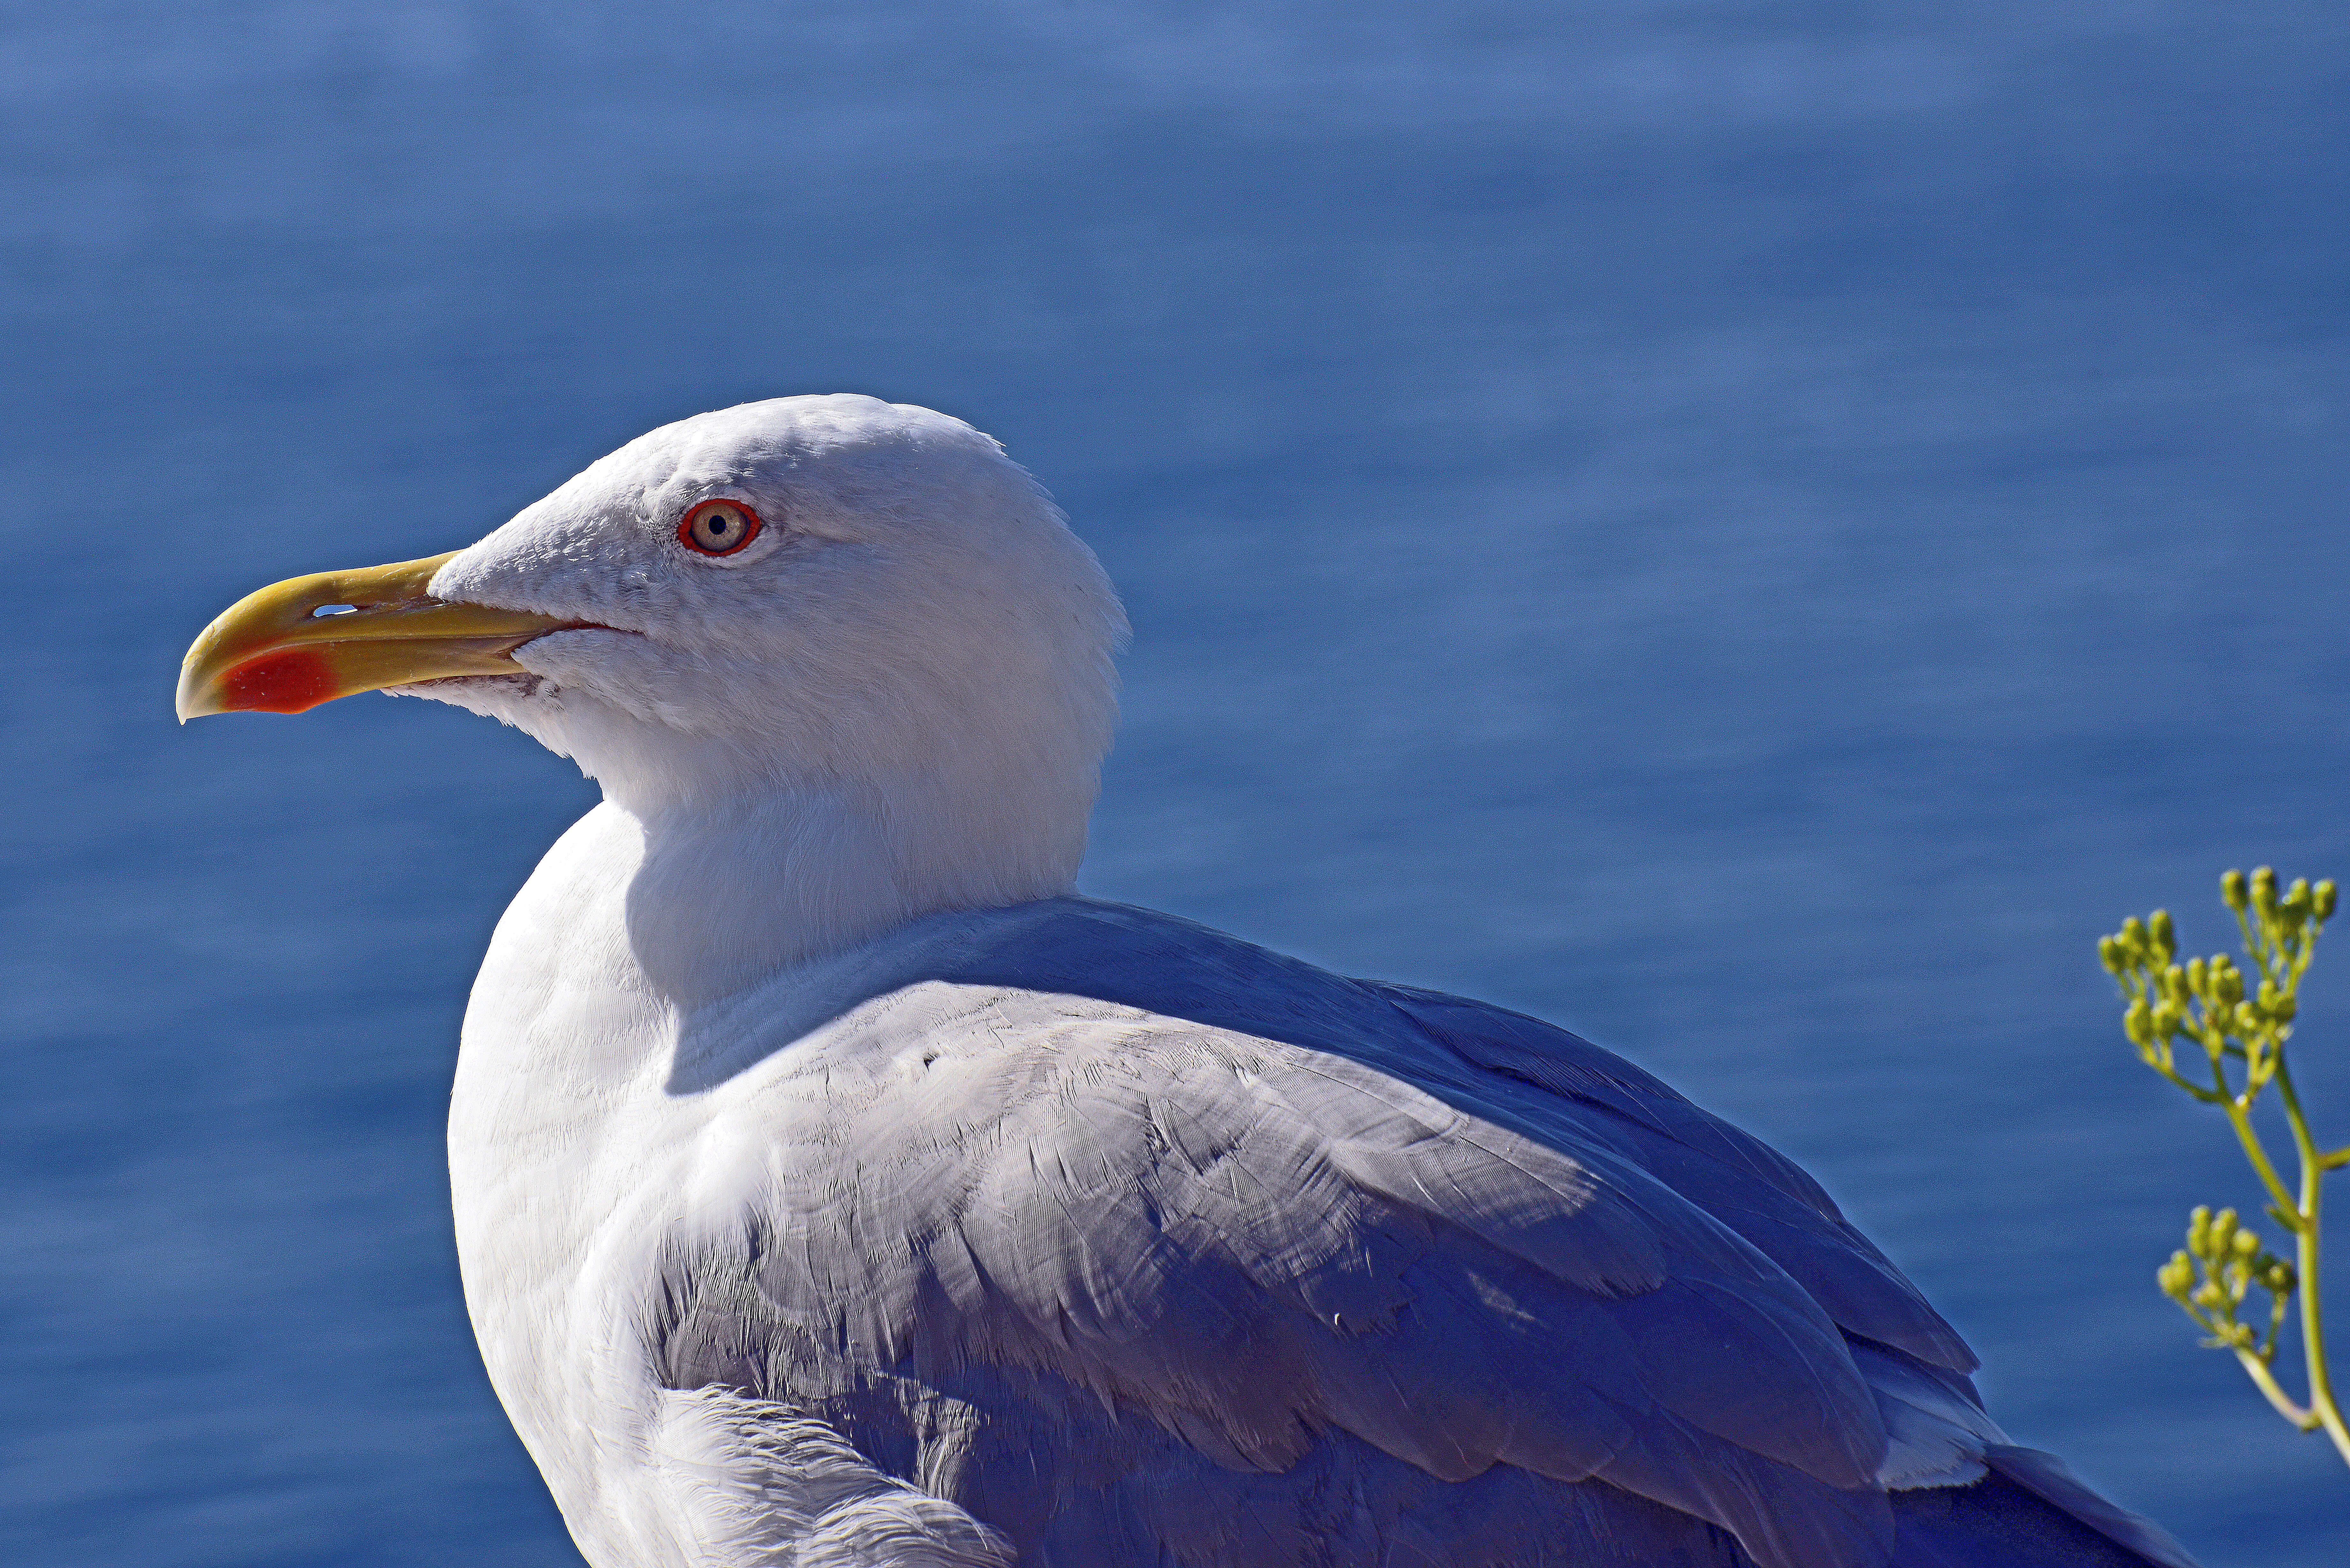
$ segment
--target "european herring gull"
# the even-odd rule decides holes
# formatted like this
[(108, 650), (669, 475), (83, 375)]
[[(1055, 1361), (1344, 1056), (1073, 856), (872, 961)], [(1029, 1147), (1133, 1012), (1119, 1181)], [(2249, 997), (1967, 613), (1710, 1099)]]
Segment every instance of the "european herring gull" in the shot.
[(494, 715), (578, 762), (605, 797), (551, 849), (497, 926), (466, 1013), (450, 1118), (450, 1164), (466, 1298), (491, 1378), (586, 1557), (599, 1568), (2190, 1568), (2176, 1542), (1999, 1431), (1975, 1395), (1969, 1347), (1801, 1168), (1620, 1057), (1537, 1019), (1419, 988), (1343, 978), (1176, 918), (1079, 896), (1074, 885), (1112, 723), (1123, 615), (1108, 581), (1043, 490), (989, 438), (949, 416), (852, 395), (759, 401), (671, 424), (626, 445), (468, 548), (417, 563), (295, 578), (247, 597), (203, 633), (182, 670), (179, 712), (289, 711), (380, 688)]

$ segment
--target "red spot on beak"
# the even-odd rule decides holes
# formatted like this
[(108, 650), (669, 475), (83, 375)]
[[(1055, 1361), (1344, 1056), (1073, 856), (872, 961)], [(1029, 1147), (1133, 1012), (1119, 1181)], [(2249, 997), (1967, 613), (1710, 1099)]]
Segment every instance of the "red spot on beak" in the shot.
[(222, 705), (228, 710), (297, 713), (337, 698), (338, 691), (333, 671), (324, 658), (312, 651), (297, 649), (271, 653), (234, 668), (222, 682)]

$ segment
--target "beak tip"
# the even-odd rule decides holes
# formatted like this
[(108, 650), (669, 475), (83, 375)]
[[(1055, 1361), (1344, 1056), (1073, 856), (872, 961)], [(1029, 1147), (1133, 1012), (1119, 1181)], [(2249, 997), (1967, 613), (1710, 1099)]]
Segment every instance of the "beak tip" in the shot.
[(201, 716), (206, 711), (198, 705), (193, 682), (190, 680), (191, 671), (184, 667), (175, 688), (173, 707), (177, 722), (182, 726), (192, 717)]

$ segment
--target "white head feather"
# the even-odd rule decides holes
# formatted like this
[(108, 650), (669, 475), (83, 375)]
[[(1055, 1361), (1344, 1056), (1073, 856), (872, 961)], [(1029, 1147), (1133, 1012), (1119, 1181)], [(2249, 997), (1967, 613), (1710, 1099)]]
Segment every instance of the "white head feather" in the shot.
[[(773, 959), (839, 946), (931, 909), (1004, 905), (1070, 889), (1116, 715), (1114, 656), (1127, 626), (1110, 583), (1042, 488), (988, 436), (936, 411), (845, 394), (777, 399), (705, 414), (655, 430), (603, 459), (445, 565), (431, 583), (436, 597), (596, 623), (541, 637), (515, 654), (529, 676), (432, 682), (405, 689), (504, 720), (579, 763), (615, 805), (645, 824), (649, 853), (667, 846), (674, 894), (754, 905), (741, 914), (797, 929)], [(766, 527), (736, 555), (702, 556), (678, 539), (680, 518), (713, 496), (746, 503)]]

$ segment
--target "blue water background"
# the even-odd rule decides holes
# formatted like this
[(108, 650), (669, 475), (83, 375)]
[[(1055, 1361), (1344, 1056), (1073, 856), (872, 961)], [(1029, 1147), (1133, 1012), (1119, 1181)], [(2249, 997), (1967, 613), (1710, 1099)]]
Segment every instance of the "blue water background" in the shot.
[[(648, 426), (754, 396), (846, 389), (935, 405), (994, 432), (1054, 488), (1128, 595), (1138, 634), (1087, 887), (1195, 917), (1347, 971), (1458, 989), (1544, 1013), (1624, 1051), (1805, 1161), (1975, 1341), (1997, 1415), (2178, 1532), (2213, 1568), (2312, 1568), (2350, 1560), (2350, 1480), (2317, 1440), (2291, 1434), (2151, 1288), (2187, 1205), (2255, 1199), (2219, 1127), (2134, 1064), (2090, 942), (2126, 912), (2169, 902), (2196, 946), (2225, 940), (2212, 877), (2230, 863), (2345, 875), (2345, 262), (2350, 10), (2288, 0), (2112, 4), (1419, 3), (1117, 5), (136, 4), (12, 8), (0, 28), (5, 542), (6, 1094), (0, 1097), (0, 1557), (55, 1565), (556, 1564), (577, 1562), (477, 1367), (448, 1241), (440, 1127), (463, 992), (496, 912), (589, 790), (524, 738), (450, 710), (367, 697), (302, 717), (170, 722), (177, 658), (217, 608), (276, 577), (456, 547)], [(2350, 953), (2313, 978), (2303, 1060), (2317, 1114), (2350, 1139)]]

